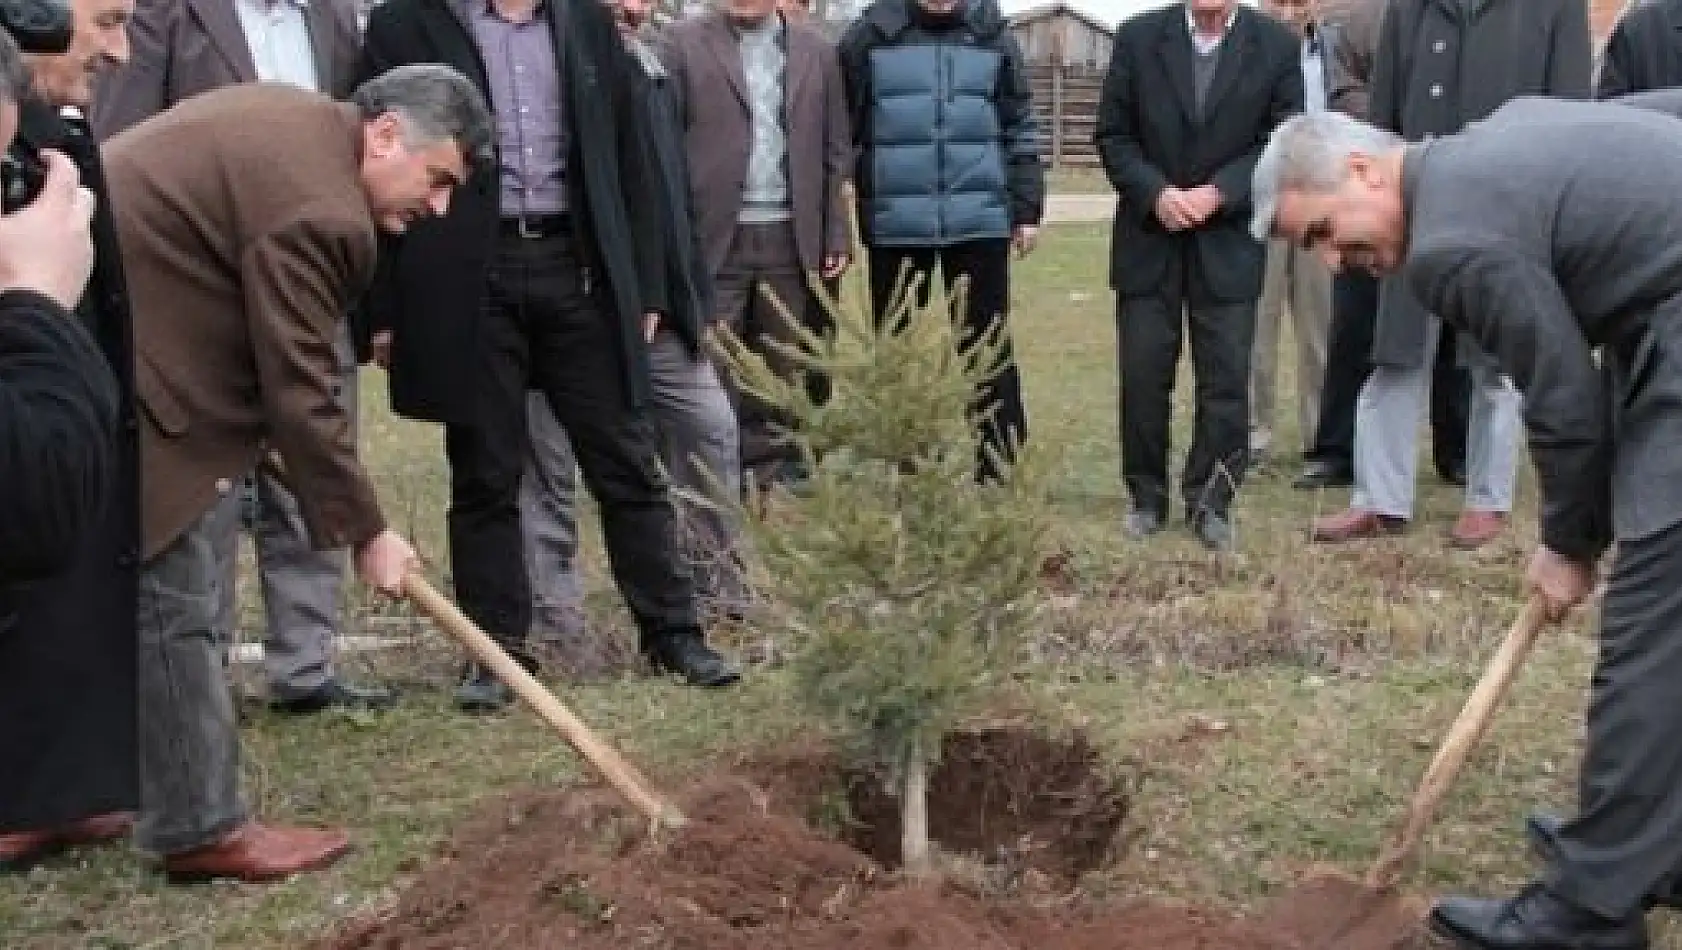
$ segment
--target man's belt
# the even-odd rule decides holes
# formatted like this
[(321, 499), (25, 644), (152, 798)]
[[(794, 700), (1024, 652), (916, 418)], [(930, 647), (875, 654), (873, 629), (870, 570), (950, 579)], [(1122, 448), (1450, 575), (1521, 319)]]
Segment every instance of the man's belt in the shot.
[(549, 238), (565, 234), (569, 226), (569, 217), (564, 214), (534, 215), (511, 217), (501, 217), (499, 225), (499, 233), (503, 236), (531, 240)]

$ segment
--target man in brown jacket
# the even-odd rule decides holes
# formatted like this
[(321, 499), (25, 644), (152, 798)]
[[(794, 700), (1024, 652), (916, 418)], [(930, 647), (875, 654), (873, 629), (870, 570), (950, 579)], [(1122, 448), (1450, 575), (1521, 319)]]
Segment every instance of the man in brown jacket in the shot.
[[(852, 152), (850, 123), (836, 50), (817, 29), (778, 11), (777, 0), (719, 0), (715, 7), (670, 27), (663, 61), (674, 77), (683, 124), (697, 231), (713, 293), (713, 313), (737, 335), (769, 358), (773, 351), (757, 344), (766, 338), (788, 340), (792, 337), (759, 289), (767, 285), (795, 317), (812, 325), (819, 319), (806, 282), (813, 271), (828, 279), (839, 277), (848, 264), (849, 244), (841, 184), (849, 170)], [(759, 483), (798, 478), (797, 463), (787, 448), (776, 444), (773, 414), (737, 396), (743, 471)]]
[[(241, 0), (138, 0), (130, 26), (130, 58), (126, 65), (102, 77), (90, 117), (93, 132), (102, 141), (188, 98), (229, 85), (258, 82), (287, 83), (341, 98), (350, 95), (359, 42), (356, 7), (352, 0), (279, 0), (263, 12), (260, 5)], [(309, 713), (332, 707), (382, 707), (392, 702), (390, 691), (359, 686), (338, 676), (333, 662), (341, 621), (346, 552), (314, 550), (292, 494), (266, 464), (235, 489), (248, 502), (228, 506), (215, 541), (223, 578), (216, 629), (225, 647), (231, 645), (237, 621), (238, 546), (242, 525), (250, 528), (266, 615), (263, 662), (271, 705), (286, 712)], [(341, 396), (355, 428), (357, 399), (356, 359), (348, 328), (341, 342)]]
[(137, 396), (142, 408), (142, 559), (139, 600), (142, 812), (135, 832), (140, 846), (161, 855), (171, 879), (271, 880), (328, 864), (349, 847), (343, 832), (265, 827), (250, 818), (238, 790), (238, 737), (229, 691), (211, 635), (219, 579), (211, 543), (215, 516), (232, 486), (272, 450), (277, 451), (316, 547), (353, 549), (363, 579), (394, 595), (416, 559), (407, 541), (386, 527), (372, 484), (356, 457), (347, 414), (334, 393), (343, 316), (374, 277), (377, 229), (396, 233), (420, 217), (442, 214), (469, 166), (489, 161), (491, 125), (483, 100), (467, 80), (446, 67), (427, 64), (393, 71), (360, 87), (347, 104), (289, 86), (234, 86), (197, 97), (114, 138), (106, 147), (107, 172), (133, 305)]

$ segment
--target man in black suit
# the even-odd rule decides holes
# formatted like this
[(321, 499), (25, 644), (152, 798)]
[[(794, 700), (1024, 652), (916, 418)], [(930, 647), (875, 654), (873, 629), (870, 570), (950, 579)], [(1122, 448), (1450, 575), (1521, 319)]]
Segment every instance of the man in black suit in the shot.
[[(616, 580), (640, 629), (643, 650), (657, 668), (680, 673), (695, 685), (725, 686), (738, 675), (703, 641), (691, 572), (677, 549), (673, 503), (660, 466), (656, 430), (645, 406), (649, 389), (648, 346), (670, 308), (663, 233), (666, 217), (637, 94), (642, 71), (623, 46), (607, 7), (595, 0), (389, 0), (370, 12), (358, 81), (403, 64), (442, 61), (473, 79), (497, 113), (499, 170), (477, 175), (441, 218), (419, 224), (382, 254), (382, 272), (369, 296), (368, 317), (376, 358), (388, 362), (394, 412), (444, 424), (452, 482), (448, 524), (455, 591), (465, 613), (517, 656), (524, 655), (532, 621), (531, 581), (524, 555), (518, 494), (529, 446), (527, 391), (542, 391), (575, 450), (586, 483), (597, 499)], [(469, 710), (501, 709), (512, 695), (489, 671), (472, 664), (456, 697)]]
[(1116, 290), (1120, 350), (1123, 469), (1132, 504), (1126, 528), (1134, 538), (1155, 534), (1165, 526), (1168, 504), (1167, 465), (1173, 381), (1180, 352), (1184, 311), (1188, 311), (1197, 396), (1194, 438), (1181, 482), (1188, 521), (1208, 547), (1225, 551), (1234, 543), (1228, 509), (1247, 464), (1249, 367), (1256, 303), (1263, 281), (1265, 249), (1247, 233), (1250, 181), (1256, 159), (1276, 124), (1303, 108), (1304, 92), (1298, 41), (1287, 27), (1232, 0), (1187, 0), (1133, 17), (1120, 26), (1099, 106), (1096, 139), (1107, 174), (1120, 196), (1112, 246), (1111, 286)]

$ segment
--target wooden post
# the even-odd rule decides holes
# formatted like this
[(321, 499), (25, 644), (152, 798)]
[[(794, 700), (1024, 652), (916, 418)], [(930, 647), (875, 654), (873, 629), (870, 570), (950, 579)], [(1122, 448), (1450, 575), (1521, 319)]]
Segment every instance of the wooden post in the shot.
[(1052, 74), (1051, 97), (1052, 104), (1051, 127), (1052, 134), (1051, 149), (1051, 165), (1053, 169), (1062, 168), (1065, 126), (1064, 122), (1065, 98), (1064, 32), (1062, 28), (1054, 28), (1052, 35), (1051, 66)]

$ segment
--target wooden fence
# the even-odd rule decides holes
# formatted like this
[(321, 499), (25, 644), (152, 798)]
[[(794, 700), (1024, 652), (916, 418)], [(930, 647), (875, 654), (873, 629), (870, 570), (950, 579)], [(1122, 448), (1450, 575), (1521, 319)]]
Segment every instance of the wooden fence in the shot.
[(1103, 72), (1089, 67), (1030, 64), (1028, 71), (1036, 109), (1044, 131), (1047, 164), (1055, 168), (1070, 166), (1087, 167), (1097, 166), (1099, 160), (1093, 139), (1099, 98), (1104, 76)]

